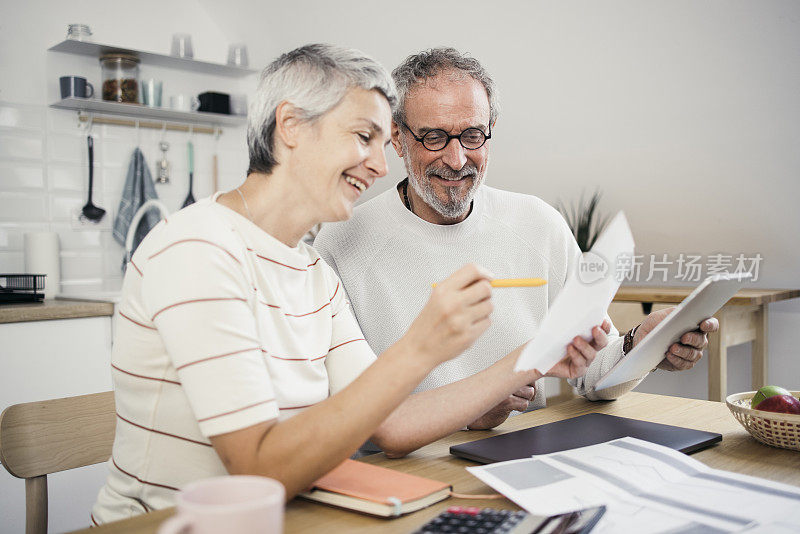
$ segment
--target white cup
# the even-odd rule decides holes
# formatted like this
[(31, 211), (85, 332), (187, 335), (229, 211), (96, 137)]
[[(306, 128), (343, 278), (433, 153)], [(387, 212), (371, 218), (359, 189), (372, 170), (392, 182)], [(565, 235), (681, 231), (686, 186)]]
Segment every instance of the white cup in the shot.
[(187, 485), (176, 497), (178, 513), (163, 523), (157, 533), (161, 534), (176, 534), (180, 533), (201, 534), (281, 534), (283, 530), (285, 490), (280, 482), (266, 477), (238, 475), (217, 477), (198, 481)]
[(230, 111), (232, 115), (246, 116), (248, 112), (247, 95), (243, 93), (239, 94), (230, 94)]
[(197, 111), (200, 106), (200, 100), (195, 96), (190, 96), (182, 94), (178, 94), (170, 97), (170, 108), (177, 111)]

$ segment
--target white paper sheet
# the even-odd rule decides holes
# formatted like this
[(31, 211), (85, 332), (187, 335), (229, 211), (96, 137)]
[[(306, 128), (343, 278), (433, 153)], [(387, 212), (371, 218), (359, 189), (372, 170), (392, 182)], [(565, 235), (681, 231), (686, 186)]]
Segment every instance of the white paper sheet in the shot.
[(592, 534), (627, 532), (670, 533), (697, 532), (723, 533), (732, 532), (800, 532), (800, 488), (757, 478), (709, 468), (700, 462), (669, 448), (632, 438), (623, 438), (601, 444), (524, 459), (467, 468), (473, 475), (502, 493), (534, 515), (552, 515), (603, 504), (607, 506), (606, 513)]
[(634, 240), (624, 212), (619, 212), (608, 225), (589, 252), (582, 255), (574, 270), (568, 274), (568, 279), (539, 328), (535, 337), (526, 344), (515, 365), (515, 371), (536, 369), (544, 374), (566, 355), (566, 347), (578, 334), (588, 341), (592, 339), (591, 328), (602, 323), (609, 306), (620, 285), (619, 281), (629, 272), (631, 265), (622, 263), (618, 265), (617, 259), (626, 256), (632, 259), (634, 250)]

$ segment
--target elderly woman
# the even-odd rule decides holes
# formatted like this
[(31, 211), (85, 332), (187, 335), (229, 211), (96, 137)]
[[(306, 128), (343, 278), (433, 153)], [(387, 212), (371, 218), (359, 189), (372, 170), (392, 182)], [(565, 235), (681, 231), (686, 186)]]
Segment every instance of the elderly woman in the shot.
[[(379, 64), (359, 52), (325, 45), (308, 45), (281, 56), (264, 71), (250, 111), (248, 134), (250, 165), (246, 182), (235, 190), (207, 198), (164, 220), (144, 239), (134, 255), (125, 278), (112, 359), (118, 421), (107, 483), (101, 490), (91, 518), (98, 524), (173, 505), (176, 490), (193, 480), (227, 473), (265, 475), (283, 482), (289, 499), (342, 461), (369, 437), (391, 456), (400, 456), (462, 427), (517, 390), (534, 382), (539, 373), (513, 373), (514, 357), (506, 358), (483, 372), (448, 386), (408, 397), (417, 385), (435, 366), (462, 353), (487, 327), (491, 310), (489, 276), (476, 266), (466, 266), (438, 285), (405, 336), (377, 359), (363, 338), (335, 273), (301, 237), (316, 223), (349, 219), (356, 199), (387, 171), (385, 154), (395, 93), (390, 77)], [(571, 351), (560, 367), (570, 376), (584, 372), (595, 350)]]

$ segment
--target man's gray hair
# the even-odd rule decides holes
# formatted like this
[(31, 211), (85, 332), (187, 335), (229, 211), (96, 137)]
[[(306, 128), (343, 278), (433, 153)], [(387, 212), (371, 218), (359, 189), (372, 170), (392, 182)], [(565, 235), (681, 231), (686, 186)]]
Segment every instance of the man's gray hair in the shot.
[(359, 87), (368, 90), (376, 89), (384, 95), (393, 110), (397, 101), (397, 93), (388, 71), (380, 64), (360, 51), (326, 44), (311, 44), (296, 49), (282, 55), (265, 68), (261, 75), (257, 90), (249, 110), (247, 137), (250, 162), (248, 172), (271, 173), (277, 163), (274, 140), (277, 107), (284, 101), (289, 101), (300, 110), (301, 120), (313, 122), (336, 106), (342, 99), (350, 88)]
[(410, 90), (417, 84), (423, 83), (428, 79), (444, 72), (453, 71), (469, 76), (482, 84), (487, 92), (490, 108), (490, 123), (494, 123), (500, 112), (499, 98), (494, 81), (477, 59), (468, 56), (451, 47), (442, 47), (425, 50), (409, 57), (393, 70), (392, 74), (398, 91), (398, 104), (393, 113), (393, 118), (397, 124), (406, 120), (405, 113), (405, 101)]

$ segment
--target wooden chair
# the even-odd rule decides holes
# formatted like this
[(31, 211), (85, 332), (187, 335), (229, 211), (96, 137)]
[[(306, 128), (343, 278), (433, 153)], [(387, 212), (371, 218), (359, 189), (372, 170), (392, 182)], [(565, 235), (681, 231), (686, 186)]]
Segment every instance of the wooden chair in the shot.
[(74, 397), (19, 404), (8, 407), (0, 416), (0, 460), (8, 472), (17, 477), (25, 479), (26, 503), (26, 534), (47, 534), (48, 503), (47, 474), (104, 462), (110, 457), (115, 433), (116, 415), (113, 391)]

